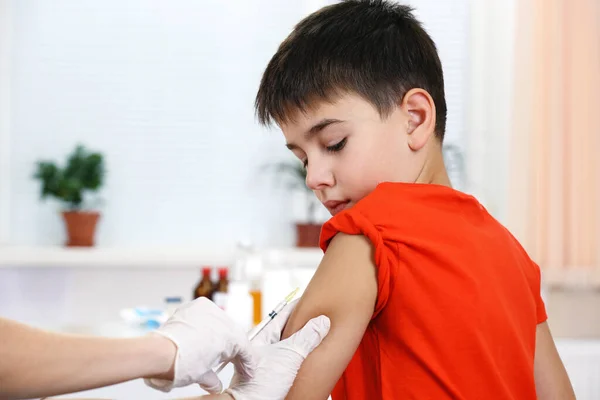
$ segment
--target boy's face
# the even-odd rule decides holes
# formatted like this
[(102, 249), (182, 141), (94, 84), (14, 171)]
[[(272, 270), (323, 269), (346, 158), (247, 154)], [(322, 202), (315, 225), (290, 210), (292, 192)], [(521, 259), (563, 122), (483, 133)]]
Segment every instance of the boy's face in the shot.
[(305, 113), (297, 113), (291, 121), (281, 125), (288, 147), (306, 166), (307, 170), (306, 184), (333, 215), (344, 209), (352, 206), (372, 191), (380, 182), (415, 182), (424, 166), (424, 157), (409, 146), (409, 134), (410, 114), (400, 106), (396, 107), (388, 117), (382, 119), (376, 109), (360, 96), (353, 94), (344, 94), (333, 103), (323, 102), (315, 105)]

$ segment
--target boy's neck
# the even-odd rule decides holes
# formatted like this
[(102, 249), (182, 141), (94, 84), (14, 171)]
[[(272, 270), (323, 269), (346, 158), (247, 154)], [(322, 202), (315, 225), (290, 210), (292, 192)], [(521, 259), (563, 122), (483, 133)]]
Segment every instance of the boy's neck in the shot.
[(428, 156), (421, 172), (417, 178), (415, 183), (435, 184), (450, 187), (452, 187), (444, 162), (441, 147), (442, 146), (437, 144), (430, 149), (429, 148)]

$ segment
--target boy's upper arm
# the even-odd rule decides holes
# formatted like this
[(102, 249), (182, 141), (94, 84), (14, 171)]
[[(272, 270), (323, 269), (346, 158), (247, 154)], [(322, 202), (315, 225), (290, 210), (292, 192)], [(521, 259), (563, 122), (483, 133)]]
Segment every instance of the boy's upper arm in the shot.
[(534, 369), (535, 384), (538, 399), (543, 400), (576, 399), (568, 376), (556, 348), (550, 331), (547, 323), (544, 322), (537, 325), (536, 332), (536, 339)]
[(331, 321), (331, 329), (321, 344), (305, 360), (286, 399), (326, 399), (330, 394), (354, 354), (373, 315), (377, 294), (377, 273), (374, 261), (374, 249), (368, 239), (361, 235), (349, 235), (338, 233), (332, 240), (318, 269), (292, 314), (284, 330), (283, 337), (288, 337), (306, 324), (311, 318), (321, 315), (327, 315)]

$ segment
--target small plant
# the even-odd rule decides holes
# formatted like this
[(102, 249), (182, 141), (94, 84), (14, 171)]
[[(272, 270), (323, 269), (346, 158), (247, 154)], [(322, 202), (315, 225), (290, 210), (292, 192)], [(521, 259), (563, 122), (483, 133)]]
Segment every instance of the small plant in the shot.
[(307, 210), (308, 222), (316, 223), (316, 216), (317, 204), (313, 192), (306, 184), (307, 170), (300, 161), (287, 161), (285, 162), (281, 162), (270, 165), (278, 175), (286, 177), (287, 187), (292, 190), (299, 190), (304, 191), (307, 199)]
[(36, 164), (36, 170), (33, 177), (41, 181), (41, 198), (44, 199), (50, 196), (55, 198), (62, 202), (67, 210), (72, 211), (78, 211), (82, 209), (83, 205), (85, 192), (95, 192), (99, 190), (103, 184), (105, 174), (103, 157), (101, 153), (87, 151), (82, 145), (78, 145), (75, 149), (68, 157), (65, 167), (61, 168), (51, 161), (38, 161)]
[(457, 189), (462, 190), (465, 184), (465, 162), (463, 152), (460, 147), (454, 144), (445, 144), (443, 147), (443, 156), (449, 177), (453, 185)]

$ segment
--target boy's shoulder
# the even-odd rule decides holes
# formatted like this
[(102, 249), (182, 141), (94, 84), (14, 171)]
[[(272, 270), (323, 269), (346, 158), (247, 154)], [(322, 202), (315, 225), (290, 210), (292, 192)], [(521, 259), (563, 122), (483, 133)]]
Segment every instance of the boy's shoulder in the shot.
[(450, 242), (460, 240), (463, 246), (479, 246), (489, 238), (493, 242), (509, 247), (515, 246), (522, 249), (517, 241), (503, 225), (491, 215), (475, 197), (449, 187), (440, 185), (384, 182), (380, 184), (370, 193), (351, 208), (343, 211), (330, 219), (328, 223), (338, 228), (349, 225), (360, 225), (362, 229), (375, 228), (383, 238), (398, 241), (414, 240), (441, 241)]
[(485, 211), (484, 207), (472, 196), (447, 186), (431, 184), (392, 182), (382, 182), (370, 193), (358, 202), (353, 209), (367, 216), (372, 216), (380, 214), (388, 218), (398, 214), (407, 217), (416, 216), (420, 213), (431, 213), (432, 209), (442, 212), (452, 212), (470, 209), (477, 211)]

